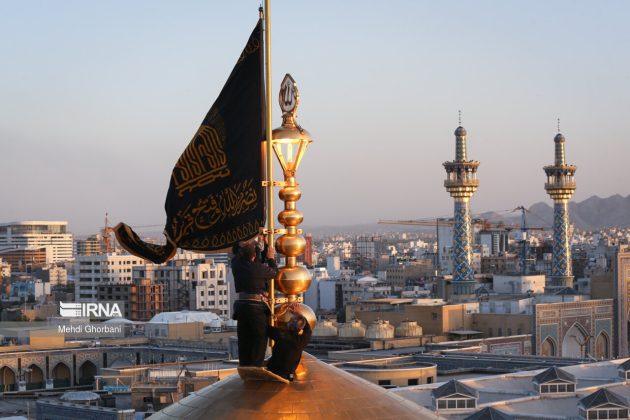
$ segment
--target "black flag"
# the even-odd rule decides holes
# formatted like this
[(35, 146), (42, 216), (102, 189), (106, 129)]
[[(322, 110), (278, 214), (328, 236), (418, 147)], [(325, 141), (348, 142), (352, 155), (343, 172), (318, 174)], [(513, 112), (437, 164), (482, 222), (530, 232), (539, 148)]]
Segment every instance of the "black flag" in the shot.
[(262, 23), (260, 20), (254, 30), (221, 92), (196, 133), (174, 167), (165, 204), (167, 219), (164, 231), (167, 241), (166, 245), (156, 245), (143, 242), (130, 227), (121, 222), (113, 229), (121, 246), (131, 253), (156, 263), (162, 263), (173, 257), (177, 248), (206, 252), (224, 249), (256, 235), (264, 224), (264, 198), (262, 187), (261, 141), (264, 135), (263, 111), (262, 44)]

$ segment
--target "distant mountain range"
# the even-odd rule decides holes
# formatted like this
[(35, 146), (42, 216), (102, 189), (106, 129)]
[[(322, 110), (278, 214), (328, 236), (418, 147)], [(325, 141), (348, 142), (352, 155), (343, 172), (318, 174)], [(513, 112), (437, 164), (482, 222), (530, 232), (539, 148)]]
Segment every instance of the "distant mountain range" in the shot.
[[(597, 196), (593, 196), (580, 202), (569, 202), (569, 212), (571, 221), (577, 228), (587, 230), (594, 230), (607, 227), (619, 226), (630, 227), (630, 195), (625, 197), (618, 194), (605, 198), (601, 198)], [(539, 202), (532, 205), (526, 215), (528, 225), (533, 226), (549, 227), (552, 226), (553, 216), (553, 202)], [(495, 222), (500, 221), (513, 224), (520, 224), (520, 215), (511, 215), (507, 216), (492, 212), (488, 212), (481, 215), (482, 218)]]
[[(580, 202), (570, 202), (569, 206), (571, 221), (578, 229), (591, 230), (615, 226), (630, 227), (630, 194), (626, 198), (618, 194), (605, 198), (601, 198), (595, 195)], [(301, 226), (305, 233), (310, 233), (316, 236), (323, 236), (339, 234), (359, 235), (366, 234), (373, 234), (380, 235), (388, 232), (435, 231), (434, 227), (421, 227), (393, 225), (380, 225), (376, 223), (336, 226), (311, 226), (307, 225)], [(547, 202), (539, 202), (530, 206), (527, 215), (527, 222), (529, 226), (545, 227), (551, 228), (553, 219), (553, 204), (551, 200)], [(502, 214), (490, 211), (475, 216), (494, 222), (502, 222), (520, 226), (520, 212)], [(150, 236), (162, 239), (161, 232), (148, 232), (142, 232), (144, 236)]]
[[(569, 207), (571, 221), (578, 229), (591, 230), (615, 226), (630, 227), (630, 195), (625, 197), (618, 194), (607, 198), (601, 198), (597, 196), (593, 196), (580, 202), (570, 202)], [(340, 234), (382, 234), (388, 232), (423, 231), (430, 231), (436, 228), (393, 225), (381, 225), (374, 223), (372, 224), (364, 224), (337, 226), (304, 226), (304, 233), (311, 233), (316, 236)], [(537, 202), (531, 206), (526, 214), (528, 226), (551, 228), (553, 220), (553, 202)], [(476, 216), (492, 222), (501, 222), (520, 226), (521, 220), (519, 211), (507, 214), (502, 214), (495, 212), (486, 212)]]

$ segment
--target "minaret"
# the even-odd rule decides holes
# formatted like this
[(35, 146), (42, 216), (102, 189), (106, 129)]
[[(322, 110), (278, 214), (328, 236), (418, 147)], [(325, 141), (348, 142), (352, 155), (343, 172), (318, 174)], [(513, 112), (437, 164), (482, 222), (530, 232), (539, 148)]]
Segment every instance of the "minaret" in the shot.
[(477, 177), (477, 169), (480, 162), (467, 160), (466, 145), (466, 131), (461, 125), (455, 130), (456, 142), (456, 153), (455, 160), (443, 164), (447, 173), (447, 178), (444, 182), (444, 186), (454, 200), (453, 254), (454, 258), (454, 266), (452, 288), (452, 300), (462, 300), (474, 294), (475, 287), (474, 274), (472, 267), (472, 237), (470, 207), (469, 200), (477, 189), (479, 184)]
[(569, 233), (569, 222), (568, 203), (575, 191), (576, 185), (574, 177), (576, 166), (565, 164), (565, 137), (559, 132), (554, 138), (555, 148), (555, 164), (543, 168), (547, 176), (547, 181), (545, 185), (545, 189), (554, 202), (553, 245), (552, 275), (546, 287), (551, 291), (567, 287), (573, 288), (573, 282)]

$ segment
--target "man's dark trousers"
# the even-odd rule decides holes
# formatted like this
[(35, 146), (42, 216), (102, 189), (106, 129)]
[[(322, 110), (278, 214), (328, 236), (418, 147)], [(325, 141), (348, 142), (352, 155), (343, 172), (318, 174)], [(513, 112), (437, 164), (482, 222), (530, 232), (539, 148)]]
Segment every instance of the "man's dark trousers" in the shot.
[(263, 366), (267, 345), (268, 336), (267, 334), (269, 309), (264, 303), (244, 300), (237, 300), (234, 305), (235, 313), (235, 318), (238, 322), (237, 327), (237, 331), (240, 366)]

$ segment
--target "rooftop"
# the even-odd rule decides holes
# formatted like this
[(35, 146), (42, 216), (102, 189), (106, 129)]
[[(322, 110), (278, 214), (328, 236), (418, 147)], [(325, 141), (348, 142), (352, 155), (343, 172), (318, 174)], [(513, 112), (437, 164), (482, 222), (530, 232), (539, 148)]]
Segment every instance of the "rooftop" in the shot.
[(432, 390), (432, 396), (435, 398), (439, 398), (451, 396), (456, 394), (463, 395), (471, 397), (477, 397), (477, 392), (472, 388), (468, 386), (457, 380), (452, 379), (439, 387)]
[[(527, 419), (542, 418), (559, 419), (578, 418), (578, 404), (596, 406), (607, 401), (620, 405), (627, 406), (626, 400), (630, 397), (630, 385), (618, 376), (618, 368), (630, 359), (615, 360), (566, 366), (561, 369), (543, 369), (528, 371), (521, 371), (507, 374), (461, 379), (460, 383), (475, 391), (478, 396), (478, 408), (452, 414), (445, 411), (439, 412), (444, 418), (462, 420), (485, 408), (494, 408), (504, 415)], [(432, 408), (432, 394), (445, 385), (444, 383), (435, 383), (395, 389), (391, 391), (428, 409)], [(541, 382), (558, 378), (564, 380), (571, 378), (577, 382), (575, 393), (560, 393), (552, 397), (539, 395), (534, 386), (537, 377)], [(471, 417), (471, 419), (488, 418), (504, 418), (502, 417)]]
[(513, 417), (506, 414), (492, 407), (487, 407), (465, 418), (464, 420), (511, 420)]
[(213, 312), (203, 311), (179, 311), (177, 312), (163, 312), (156, 315), (148, 322), (149, 324), (160, 323), (177, 323), (198, 322), (202, 322), (209, 325), (213, 321), (220, 320), (219, 316)]
[(586, 409), (600, 406), (606, 404), (611, 404), (621, 406), (627, 406), (627, 402), (619, 396), (606, 388), (602, 388), (580, 400), (580, 405)]
[(574, 382), (576, 381), (574, 376), (561, 369), (554, 366), (547, 369), (536, 375), (533, 379), (535, 383), (540, 384), (550, 382), (556, 380), (561, 380), (570, 382)]

